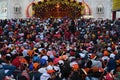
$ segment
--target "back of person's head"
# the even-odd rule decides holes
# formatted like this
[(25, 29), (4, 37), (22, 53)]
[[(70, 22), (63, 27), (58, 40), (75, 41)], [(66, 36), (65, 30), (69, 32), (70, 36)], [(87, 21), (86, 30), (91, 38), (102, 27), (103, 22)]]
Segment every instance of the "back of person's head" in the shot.
[(89, 60), (86, 65), (86, 67), (91, 68), (92, 64), (92, 62), (93, 61)]
[(71, 75), (71, 80), (82, 80), (82, 77), (80, 73), (78, 72), (73, 72), (72, 77)]
[(21, 76), (18, 77), (18, 80), (27, 80), (27, 78), (26, 77), (21, 75)]
[(11, 55), (10, 54), (6, 54), (6, 60), (9, 61), (11, 60)]

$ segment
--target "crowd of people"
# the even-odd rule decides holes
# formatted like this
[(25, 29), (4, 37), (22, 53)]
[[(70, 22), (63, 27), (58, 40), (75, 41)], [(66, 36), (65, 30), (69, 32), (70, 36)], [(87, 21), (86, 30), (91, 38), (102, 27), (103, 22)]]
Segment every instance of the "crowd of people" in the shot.
[(120, 21), (118, 20), (115, 21), (106, 19), (106, 20), (85, 19), (83, 18), (77, 19), (73, 19), (65, 17), (66, 18), (50, 18), (46, 19), (34, 18), (20, 19), (16, 19), (0, 20), (0, 80), (120, 80)]

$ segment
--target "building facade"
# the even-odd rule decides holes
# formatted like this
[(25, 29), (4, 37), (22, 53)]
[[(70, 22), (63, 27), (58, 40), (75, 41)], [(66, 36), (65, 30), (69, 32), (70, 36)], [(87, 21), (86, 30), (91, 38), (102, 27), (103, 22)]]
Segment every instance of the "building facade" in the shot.
[[(0, 0), (0, 19), (4, 19), (9, 18), (7, 19), (16, 18), (23, 18), (32, 17), (32, 7), (31, 3), (34, 1), (41, 1), (39, 0)], [(83, 2), (87, 4), (88, 10), (87, 9), (86, 7), (86, 14), (84, 16), (90, 17), (98, 19), (112, 19), (112, 0), (77, 0), (75, 1), (82, 2)], [(119, 14), (116, 15), (119, 17)], [(90, 14), (87, 13), (91, 12), (90, 13)]]

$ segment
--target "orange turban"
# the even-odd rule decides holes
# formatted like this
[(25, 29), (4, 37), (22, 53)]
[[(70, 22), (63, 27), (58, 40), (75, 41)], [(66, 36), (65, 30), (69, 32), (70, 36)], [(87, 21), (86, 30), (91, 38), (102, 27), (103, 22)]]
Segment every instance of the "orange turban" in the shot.
[(108, 56), (109, 54), (109, 52), (105, 50), (103, 53), (104, 56)]

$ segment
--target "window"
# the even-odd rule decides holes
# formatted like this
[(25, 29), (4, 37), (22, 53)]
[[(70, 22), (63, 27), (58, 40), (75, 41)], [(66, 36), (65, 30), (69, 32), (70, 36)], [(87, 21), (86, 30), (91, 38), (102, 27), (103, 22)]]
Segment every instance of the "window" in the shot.
[(7, 13), (7, 6), (4, 2), (3, 4), (1, 4), (0, 8), (0, 12), (1, 14), (6, 13)]
[(20, 14), (21, 13), (21, 9), (20, 5), (16, 4), (14, 7), (14, 13), (16, 14)]
[(97, 13), (99, 14), (103, 14), (104, 13), (104, 9), (103, 5), (98, 5), (97, 8)]

